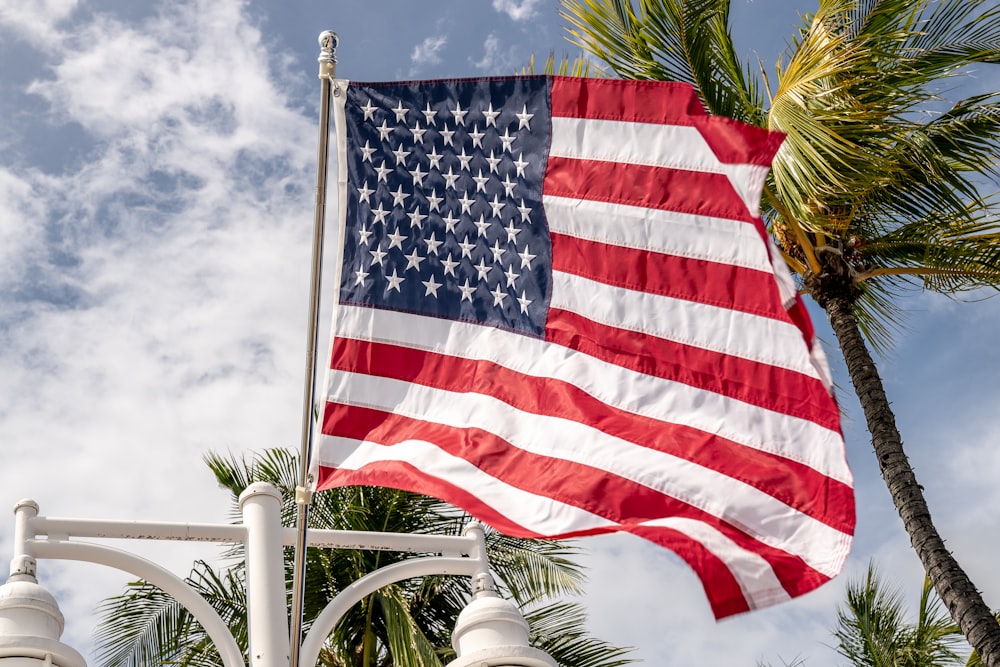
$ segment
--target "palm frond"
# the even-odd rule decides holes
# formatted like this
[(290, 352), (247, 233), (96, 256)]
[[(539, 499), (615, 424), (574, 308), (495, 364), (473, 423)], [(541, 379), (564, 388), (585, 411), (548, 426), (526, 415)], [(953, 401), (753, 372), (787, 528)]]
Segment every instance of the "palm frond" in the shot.
[(388, 587), (379, 592), (378, 599), (382, 614), (386, 621), (386, 634), (389, 652), (393, 657), (393, 664), (411, 667), (441, 667), (443, 658), (448, 658), (453, 656), (436, 650), (431, 641), (425, 636), (411, 612), (407, 601), (396, 588)]
[(102, 619), (97, 628), (95, 636), (97, 658), (99, 663), (108, 667), (141, 667), (145, 665), (164, 664), (180, 651), (181, 639), (192, 620), (186, 609), (163, 591), (145, 582), (131, 582), (126, 593), (105, 600), (98, 606), (98, 612)]
[(713, 113), (725, 115), (763, 126), (761, 93), (748, 64), (742, 66), (736, 55), (728, 25), (729, 0), (663, 0), (659, 2), (640, 0), (636, 3), (625, 0), (563, 0), (561, 14), (570, 25), (568, 29), (570, 41), (607, 63), (611, 71), (623, 78), (682, 81), (694, 85), (707, 108)]
[(521, 605), (532, 603), (539, 599), (581, 594), (585, 577), (583, 569), (570, 558), (579, 553), (579, 548), (563, 541), (549, 540), (531, 540), (506, 536), (490, 530), (487, 536), (487, 546), (491, 567), (500, 577), (499, 585)]
[(585, 630), (587, 617), (583, 606), (575, 603), (565, 602), (557, 602), (535, 608), (524, 615), (532, 630), (531, 644), (548, 653), (563, 667), (617, 667), (635, 662), (636, 661), (626, 656), (634, 650), (630, 647), (617, 647), (603, 641), (588, 637)]

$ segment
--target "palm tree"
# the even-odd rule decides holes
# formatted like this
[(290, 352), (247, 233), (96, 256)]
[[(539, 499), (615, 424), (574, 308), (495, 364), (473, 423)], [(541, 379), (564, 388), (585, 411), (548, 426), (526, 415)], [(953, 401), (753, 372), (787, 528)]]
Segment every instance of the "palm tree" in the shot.
[(836, 650), (856, 667), (945, 667), (964, 664), (957, 650), (966, 643), (934, 594), (929, 579), (925, 577), (918, 606), (916, 623), (909, 623), (901, 594), (884, 583), (871, 563), (865, 577), (847, 584), (846, 604), (838, 608), (837, 625), (834, 634), (837, 641)]
[(977, 65), (1000, 62), (1000, 7), (988, 0), (822, 0), (793, 38), (787, 60), (778, 59), (774, 80), (739, 63), (729, 30), (729, 0), (563, 0), (563, 12), (573, 40), (623, 78), (679, 80), (694, 84), (709, 111), (787, 133), (765, 188), (763, 216), (789, 266), (828, 316), (862, 406), (882, 474), (914, 548), (942, 600), (986, 665), (1000, 667), (1000, 628), (971, 581), (947, 549), (933, 522), (921, 488), (907, 459), (893, 413), (871, 353), (885, 350), (900, 313), (897, 299), (905, 287), (916, 286), (946, 294), (1000, 284), (1000, 242), (995, 203), (979, 193), (984, 185), (995, 189), (1000, 132), (1000, 93), (973, 94), (952, 103), (945, 96), (948, 83)]
[[(918, 604), (916, 622), (909, 621), (901, 593), (885, 583), (874, 564), (870, 563), (865, 577), (850, 581), (847, 586), (845, 604), (838, 605), (836, 626), (832, 632), (837, 643), (832, 647), (854, 667), (946, 667), (962, 665), (969, 667), (980, 664), (974, 651), (964, 663), (958, 651), (967, 646), (961, 633), (942, 608), (929, 580), (925, 577)], [(790, 665), (805, 666), (807, 661), (799, 658)]]
[[(332, 633), (320, 659), (327, 667), (438, 667), (453, 657), (449, 636), (458, 614), (470, 599), (467, 580), (439, 575), (386, 586), (353, 607)], [(590, 637), (583, 629), (585, 618), (581, 605), (556, 599), (579, 593), (584, 575), (570, 559), (578, 550), (565, 542), (516, 539), (488, 531), (487, 545), (502, 593), (520, 604), (534, 633), (531, 641), (566, 667), (614, 667), (632, 662), (624, 656), (630, 651)], [(147, 582), (130, 582), (125, 593), (102, 602), (97, 636), (98, 660), (108, 667), (137, 667), (154, 664), (195, 666), (220, 664), (218, 654), (202, 627), (172, 598)], [(450, 505), (424, 496), (390, 489), (366, 487), (346, 487), (317, 493), (310, 511), (311, 528), (419, 533), (460, 534), (468, 518)], [(295, 525), (294, 489), (297, 482), (298, 458), (284, 449), (269, 449), (250, 459), (208, 454), (205, 459), (220, 484), (231, 493), (233, 518), (239, 518), (238, 495), (256, 480), (271, 483), (283, 494), (282, 518), (285, 525)], [(309, 549), (306, 561), (304, 612), (307, 626), (339, 591), (368, 572), (406, 557), (402, 554), (376, 551)], [(220, 614), (243, 649), (247, 649), (245, 577), (241, 548), (234, 547), (225, 554), (230, 562), (220, 571), (203, 561), (196, 562), (187, 580)], [(291, 582), (292, 552), (286, 551), (286, 581)]]

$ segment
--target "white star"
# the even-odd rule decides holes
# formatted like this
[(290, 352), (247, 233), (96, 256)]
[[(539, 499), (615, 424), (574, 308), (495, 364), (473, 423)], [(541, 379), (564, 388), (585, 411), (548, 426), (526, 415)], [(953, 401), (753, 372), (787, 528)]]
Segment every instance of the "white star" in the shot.
[(471, 205), (476, 201), (473, 199), (468, 197), (468, 193), (464, 193), (462, 198), (459, 199), (459, 203), (461, 204), (462, 213), (469, 213), (471, 216)]
[(465, 240), (458, 244), (462, 251), (461, 256), (464, 257), (468, 257), (471, 261), (471, 251), (475, 248), (476, 244), (469, 241), (468, 235), (466, 235)]
[(405, 158), (409, 156), (412, 152), (403, 150), (403, 145), (402, 144), (395, 150), (391, 152), (396, 156), (396, 165), (403, 164), (405, 167)]
[(512, 197), (514, 188), (517, 184), (516, 181), (512, 181), (509, 179), (509, 175), (507, 175), (502, 183), (507, 197)]
[(530, 207), (526, 207), (522, 197), (520, 207), (517, 207), (521, 215), (522, 222), (527, 222), (530, 218), (530, 214), (532, 210)]
[(380, 140), (384, 142), (387, 141), (393, 129), (387, 126), (387, 121), (384, 119), (382, 125), (377, 128), (379, 132), (380, 136)]
[(374, 112), (378, 108), (371, 104), (371, 100), (369, 99), (364, 106), (360, 107), (364, 112), (364, 121), (373, 120), (373, 116)]
[(494, 259), (494, 263), (500, 263), (503, 256), (507, 251), (506, 249), (501, 247), (500, 244), (499, 238), (495, 240), (494, 246), (489, 249), (493, 252)]
[(396, 192), (391, 194), (393, 194), (393, 205), (403, 207), (406, 199), (412, 196), (408, 193), (403, 192), (402, 185), (399, 185)]
[(419, 209), (416, 209), (412, 212), (407, 214), (410, 219), (411, 227), (415, 227), (420, 228), (423, 220), (427, 218), (427, 216), (419, 213)]
[(498, 283), (494, 291), (490, 292), (494, 296), (493, 306), (502, 306), (503, 300), (508, 297), (507, 293), (502, 290), (500, 284)]
[(499, 136), (504, 151), (509, 152), (512, 148), (512, 144), (516, 137), (510, 136), (508, 131), (510, 130), (506, 129), (503, 135)]
[(459, 222), (459, 219), (454, 217), (450, 211), (447, 215), (442, 218), (442, 220), (446, 225), (446, 233), (450, 232), (454, 233), (456, 224)]
[(479, 132), (478, 125), (475, 125), (473, 131), (469, 132), (469, 136), (473, 139), (473, 147), (478, 147), (482, 148), (482, 139), (485, 135), (485, 132)]
[(523, 268), (531, 269), (531, 261), (538, 256), (530, 253), (528, 247), (526, 244), (524, 251), (517, 254), (521, 259), (521, 263), (520, 267)]
[(489, 158), (485, 158), (489, 166), (491, 173), (498, 173), (498, 165), (501, 161), (501, 158), (496, 158), (492, 149)]
[(433, 146), (431, 152), (427, 153), (426, 155), (429, 161), (429, 165), (431, 169), (435, 168), (440, 169), (440, 162), (443, 156), (437, 153), (435, 148)]
[(449, 170), (447, 174), (442, 174), (442, 175), (446, 182), (446, 189), (448, 188), (455, 189), (455, 184), (457, 180), (460, 176), (460, 174), (454, 174), (452, 167), (449, 167)]
[(376, 168), (377, 173), (378, 175), (377, 182), (387, 182), (387, 175), (392, 172), (392, 169), (386, 167), (385, 161), (383, 160), (380, 167)]
[(528, 306), (534, 301), (526, 298), (526, 294), (523, 290), (521, 297), (517, 299), (520, 305), (520, 309), (522, 314), (527, 314), (528, 310)]
[(373, 210), (374, 219), (373, 223), (377, 222), (385, 224), (385, 219), (386, 215), (388, 215), (390, 211), (384, 210), (382, 202), (379, 202), (378, 208)]
[(390, 239), (390, 244), (387, 249), (388, 250), (394, 247), (398, 247), (402, 252), (402, 242), (406, 237), (400, 233), (398, 228), (386, 236)]
[(481, 168), (477, 176), (472, 178), (476, 183), (476, 191), (486, 192), (485, 184), (490, 180), (490, 176), (483, 176)]
[(444, 275), (452, 275), (454, 278), (456, 275), (454, 269), (461, 263), (457, 261), (454, 261), (452, 256), (449, 252), (448, 258), (440, 261), (444, 269)]
[(479, 264), (474, 266), (477, 271), (479, 280), (485, 280), (492, 268), (492, 266), (487, 266), (485, 263), (485, 259), (484, 257), (480, 259)]
[(362, 268), (355, 271), (356, 276), (355, 285), (363, 285), (366, 278), (368, 277), (369, 273)]
[(515, 114), (518, 119), (519, 123), (518, 129), (527, 128), (530, 132), (530, 126), (529, 122), (534, 114), (529, 114), (526, 109), (526, 105), (523, 105), (522, 113)]
[(433, 188), (431, 194), (425, 196), (428, 202), (429, 208), (429, 212), (434, 211), (440, 212), (440, 203), (445, 199), (436, 195), (436, 188)]
[(380, 246), (376, 246), (374, 250), (369, 251), (373, 258), (372, 265), (377, 264), (381, 265), (387, 253), (382, 250)]
[(524, 169), (529, 166), (529, 162), (523, 161), (523, 153), (521, 153), (518, 160), (514, 162), (516, 169), (518, 177), (525, 177)]
[(363, 154), (362, 161), (366, 161), (371, 162), (371, 155), (378, 150), (370, 147), (370, 141), (366, 140), (365, 146), (360, 149)]
[(464, 117), (468, 112), (468, 110), (462, 110), (459, 103), (456, 101), (456, 108), (452, 112), (452, 114), (455, 119), (456, 125), (465, 125)]
[(501, 111), (494, 111), (491, 103), (490, 102), (488, 110), (483, 112), (486, 119), (486, 127), (492, 126), (496, 127), (496, 119), (501, 113)]
[(479, 220), (474, 223), (478, 230), (478, 236), (482, 237), (486, 236), (487, 231), (491, 224), (491, 222), (485, 220), (483, 215), (480, 215)]
[(409, 255), (404, 255), (407, 259), (407, 264), (406, 269), (414, 268), (419, 272), (421, 263), (427, 259), (419, 255), (418, 251), (415, 247)]
[(369, 238), (372, 234), (372, 231), (367, 228), (366, 226), (362, 226), (358, 231), (359, 237), (359, 245), (367, 245)]
[(401, 123), (405, 122), (407, 113), (407, 109), (404, 108), (400, 100), (397, 107), (392, 109), (396, 117), (396, 122)]
[(388, 283), (386, 288), (386, 292), (390, 291), (394, 289), (398, 292), (401, 292), (400, 284), (406, 279), (397, 275), (396, 269), (393, 269), (393, 272), (391, 276), (386, 276)]
[(515, 228), (513, 220), (510, 220), (508, 225), (505, 229), (507, 233), (507, 241), (516, 244), (516, 237), (522, 230)]
[(495, 217), (500, 217), (501, 211), (506, 202), (499, 201), (499, 195), (495, 193), (493, 201), (489, 203), (492, 210), (492, 215)]
[(453, 145), (453, 136), (455, 132), (447, 129), (447, 124), (445, 124), (444, 129), (440, 130), (440, 133), (442, 137), (444, 146)]
[(408, 170), (413, 180), (413, 186), (423, 186), (423, 181), (424, 177), (429, 173), (421, 171), (419, 163), (413, 170)]
[(443, 244), (443, 241), (438, 241), (436, 238), (436, 234), (432, 232), (430, 238), (426, 239), (427, 250), (428, 254), (439, 255), (438, 250), (439, 246)]
[(463, 286), (459, 286), (459, 288), (462, 293), (461, 301), (468, 300), (470, 303), (473, 302), (472, 294), (476, 291), (477, 287), (470, 287), (468, 278)]
[(437, 297), (437, 290), (441, 287), (441, 283), (436, 283), (432, 274), (428, 281), (421, 281), (426, 289), (424, 296), (432, 296)]
[(424, 111), (422, 111), (425, 117), (425, 121), (428, 126), (435, 125), (435, 121), (434, 119), (437, 113), (437, 111), (431, 109), (428, 101)]
[(504, 273), (506, 277), (507, 281), (506, 286), (510, 287), (514, 286), (516, 279), (520, 277), (520, 274), (515, 272), (512, 263), (507, 269)]
[(467, 155), (464, 148), (463, 148), (460, 154), (456, 156), (459, 160), (461, 164), (461, 168), (465, 170), (469, 170), (469, 164), (473, 156)]
[(359, 202), (365, 202), (370, 204), (370, 195), (375, 191), (367, 187), (367, 179), (361, 187), (357, 188), (359, 196)]
[(414, 143), (423, 143), (423, 135), (428, 131), (421, 128), (418, 121), (411, 130), (412, 136), (413, 134)]

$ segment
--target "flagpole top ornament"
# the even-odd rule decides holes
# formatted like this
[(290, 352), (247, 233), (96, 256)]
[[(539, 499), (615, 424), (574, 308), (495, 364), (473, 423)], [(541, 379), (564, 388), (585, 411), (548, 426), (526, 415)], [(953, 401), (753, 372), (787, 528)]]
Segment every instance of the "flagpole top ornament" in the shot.
[(336, 54), (336, 50), (339, 44), (339, 37), (335, 32), (327, 30), (322, 32), (319, 36), (318, 40), (321, 51), (317, 61), (320, 63), (320, 77), (328, 76), (332, 79), (335, 75), (335, 69), (337, 61)]

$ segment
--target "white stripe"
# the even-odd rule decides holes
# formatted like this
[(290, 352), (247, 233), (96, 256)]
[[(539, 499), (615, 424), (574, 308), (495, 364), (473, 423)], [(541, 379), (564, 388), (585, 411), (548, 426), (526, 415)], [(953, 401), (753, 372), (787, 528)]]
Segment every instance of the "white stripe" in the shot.
[(719, 174), (725, 175), (752, 215), (758, 218), (760, 194), (769, 168), (762, 165), (722, 163), (716, 156), (698, 129), (693, 126), (656, 124), (553, 116), (550, 156), (587, 160), (596, 160)]
[(757, 450), (772, 453), (806, 465), (825, 475), (849, 484), (852, 478), (843, 453), (843, 441), (840, 434), (807, 420), (777, 413), (711, 392), (625, 369), (573, 350), (537, 339), (489, 327), (378, 309), (340, 305), (336, 327), (337, 336), (368, 341), (389, 343), (446, 355), (490, 362), (526, 375), (558, 380), (574, 385), (609, 406), (668, 423), (683, 424)]
[(760, 234), (754, 225), (746, 222), (605, 202), (544, 195), (543, 200), (549, 230), (577, 238), (634, 249), (645, 250), (677, 256), (726, 264), (772, 273), (773, 269)]
[(538, 534), (554, 536), (567, 533), (617, 527), (616, 523), (577, 507), (527, 492), (485, 473), (464, 459), (449, 454), (432, 443), (420, 440), (405, 440), (389, 446), (340, 437), (323, 435), (320, 440), (320, 448), (316, 457), (322, 467), (356, 470), (372, 463), (394, 461), (410, 463), (426, 474), (471, 491), (476, 498), (510, 521)]
[(713, 527), (695, 520), (679, 517), (643, 522), (639, 525), (645, 525), (672, 529), (684, 534), (700, 544), (724, 563), (739, 585), (750, 608), (755, 609), (777, 604), (791, 599), (766, 560), (758, 554), (744, 549)]
[(804, 343), (801, 331), (792, 323), (715, 306), (613, 286), (570, 274), (554, 272), (550, 307), (571, 311), (596, 322), (649, 335), (719, 353), (727, 354), (797, 372), (814, 378), (818, 377)]
[[(704, 511), (734, 526), (762, 543), (799, 556), (813, 568), (829, 576), (834, 576), (839, 569), (831, 570), (828, 555), (844, 538), (842, 533), (792, 508), (771, 496), (742, 482), (684, 459), (625, 441), (573, 420), (524, 412), (488, 395), (470, 392), (451, 392), (403, 381), (334, 370), (330, 375), (328, 401), (369, 408), (459, 429), (475, 428), (487, 431), (525, 452), (581, 464), (637, 483)], [(451, 480), (460, 487), (472, 490), (469, 480)], [(413, 459), (414, 465), (423, 466), (422, 459)]]

